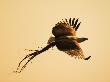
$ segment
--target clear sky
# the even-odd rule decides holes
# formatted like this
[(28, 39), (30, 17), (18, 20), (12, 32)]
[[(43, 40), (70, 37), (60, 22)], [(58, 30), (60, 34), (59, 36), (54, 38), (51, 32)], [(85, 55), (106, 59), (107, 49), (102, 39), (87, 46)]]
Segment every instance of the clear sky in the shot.
[[(110, 82), (110, 47), (110, 35), (110, 1), (108, 0), (0, 0), (0, 54), (0, 82)], [(89, 38), (89, 40), (81, 44), (83, 50), (85, 55), (87, 56), (92, 55), (91, 59), (87, 61), (75, 59), (62, 52), (61, 52), (55, 48), (51, 49), (44, 53), (43, 53), (35, 58), (32, 62), (28, 64), (26, 69), (21, 73), (16, 75), (13, 72), (16, 68), (21, 59), (27, 54), (29, 53), (28, 51), (24, 51), (24, 49), (38, 49), (38, 46), (44, 47), (45, 46), (48, 39), (51, 35), (51, 31), (55, 24), (59, 21), (64, 18), (69, 18), (71, 17), (79, 18), (79, 21), (83, 22), (82, 23), (78, 30), (78, 36), (87, 37)]]

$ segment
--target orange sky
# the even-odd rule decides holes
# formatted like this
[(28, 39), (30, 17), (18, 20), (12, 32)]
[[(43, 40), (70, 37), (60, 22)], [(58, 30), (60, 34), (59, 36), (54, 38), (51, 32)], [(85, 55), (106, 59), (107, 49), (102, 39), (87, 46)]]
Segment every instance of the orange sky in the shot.
[[(109, 38), (110, 32), (110, 1), (108, 0), (53, 0), (0, 0), (0, 51), (1, 49), (0, 54), (1, 55), (0, 60), (0, 82), (110, 82), (110, 47), (109, 49), (110, 43), (110, 36)], [(50, 49), (50, 50), (36, 57), (32, 62), (28, 64), (26, 69), (21, 73), (16, 75), (13, 72), (16, 68), (21, 59), (28, 53), (28, 51), (24, 51), (24, 49), (37, 49), (38, 45), (43, 47), (45, 46), (48, 39), (51, 35), (51, 31), (53, 26), (59, 21), (63, 18), (69, 18), (72, 17), (79, 18), (82, 23), (78, 30), (78, 36), (82, 36), (90, 38), (89, 39), (89, 40), (83, 43), (81, 43), (82, 49), (83, 49), (86, 56), (92, 55), (91, 59), (87, 61), (75, 59), (62, 52), (58, 51), (55, 46), (54, 50)]]

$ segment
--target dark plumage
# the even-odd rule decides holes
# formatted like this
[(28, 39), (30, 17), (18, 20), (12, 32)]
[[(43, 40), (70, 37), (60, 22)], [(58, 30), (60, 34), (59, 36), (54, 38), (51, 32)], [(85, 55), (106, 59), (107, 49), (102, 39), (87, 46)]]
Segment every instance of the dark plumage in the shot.
[[(56, 46), (58, 49), (59, 50), (64, 52), (71, 56), (74, 56), (76, 58), (80, 58), (86, 60), (87, 60), (92, 56), (90, 56), (86, 58), (85, 57), (81, 48), (79, 45), (79, 43), (83, 42), (84, 41), (89, 39), (87, 38), (80, 38), (76, 37), (76, 32), (78, 29), (81, 23), (82, 22), (78, 23), (78, 19), (75, 20), (75, 18), (71, 19), (71, 17), (69, 20), (65, 19), (65, 21), (59, 22), (52, 28), (52, 33), (54, 36), (55, 37), (50, 37), (47, 43), (47, 46), (40, 50), (33, 50), (36, 51), (28, 55), (20, 62), (16, 71), (14, 72), (20, 73), (32, 59), (36, 56), (52, 47)], [(27, 62), (22, 66), (21, 67), (21, 63), (25, 60), (27, 59)], [(32, 49), (31, 51), (33, 51)]]

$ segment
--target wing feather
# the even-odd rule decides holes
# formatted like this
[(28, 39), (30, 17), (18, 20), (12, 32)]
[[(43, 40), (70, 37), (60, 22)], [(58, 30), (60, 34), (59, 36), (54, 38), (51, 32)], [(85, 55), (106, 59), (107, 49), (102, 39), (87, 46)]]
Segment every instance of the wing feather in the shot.
[(60, 37), (55, 39), (56, 41), (55, 40), (57, 48), (62, 51), (73, 57), (74, 56), (76, 58), (80, 58), (83, 59), (81, 58), (85, 59), (83, 52), (80, 46), (79, 47), (79, 43), (75, 40), (77, 39), (71, 38), (70, 38), (63, 36), (64, 37)]

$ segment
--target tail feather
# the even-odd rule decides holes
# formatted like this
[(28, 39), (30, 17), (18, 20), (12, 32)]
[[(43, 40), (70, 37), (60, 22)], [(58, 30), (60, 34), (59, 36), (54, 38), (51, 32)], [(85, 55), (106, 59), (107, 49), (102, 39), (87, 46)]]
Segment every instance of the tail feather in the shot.
[[(42, 53), (50, 48), (55, 46), (55, 42), (49, 44), (41, 50), (40, 51), (36, 50), (36, 51), (30, 54), (26, 55), (26, 57), (22, 59), (18, 65), (17, 69), (15, 69), (17, 70), (13, 72), (18, 73), (19, 73), (23, 71), (23, 70), (26, 66), (33, 58)], [(26, 60), (27, 60), (25, 64), (21, 66), (21, 64)]]

